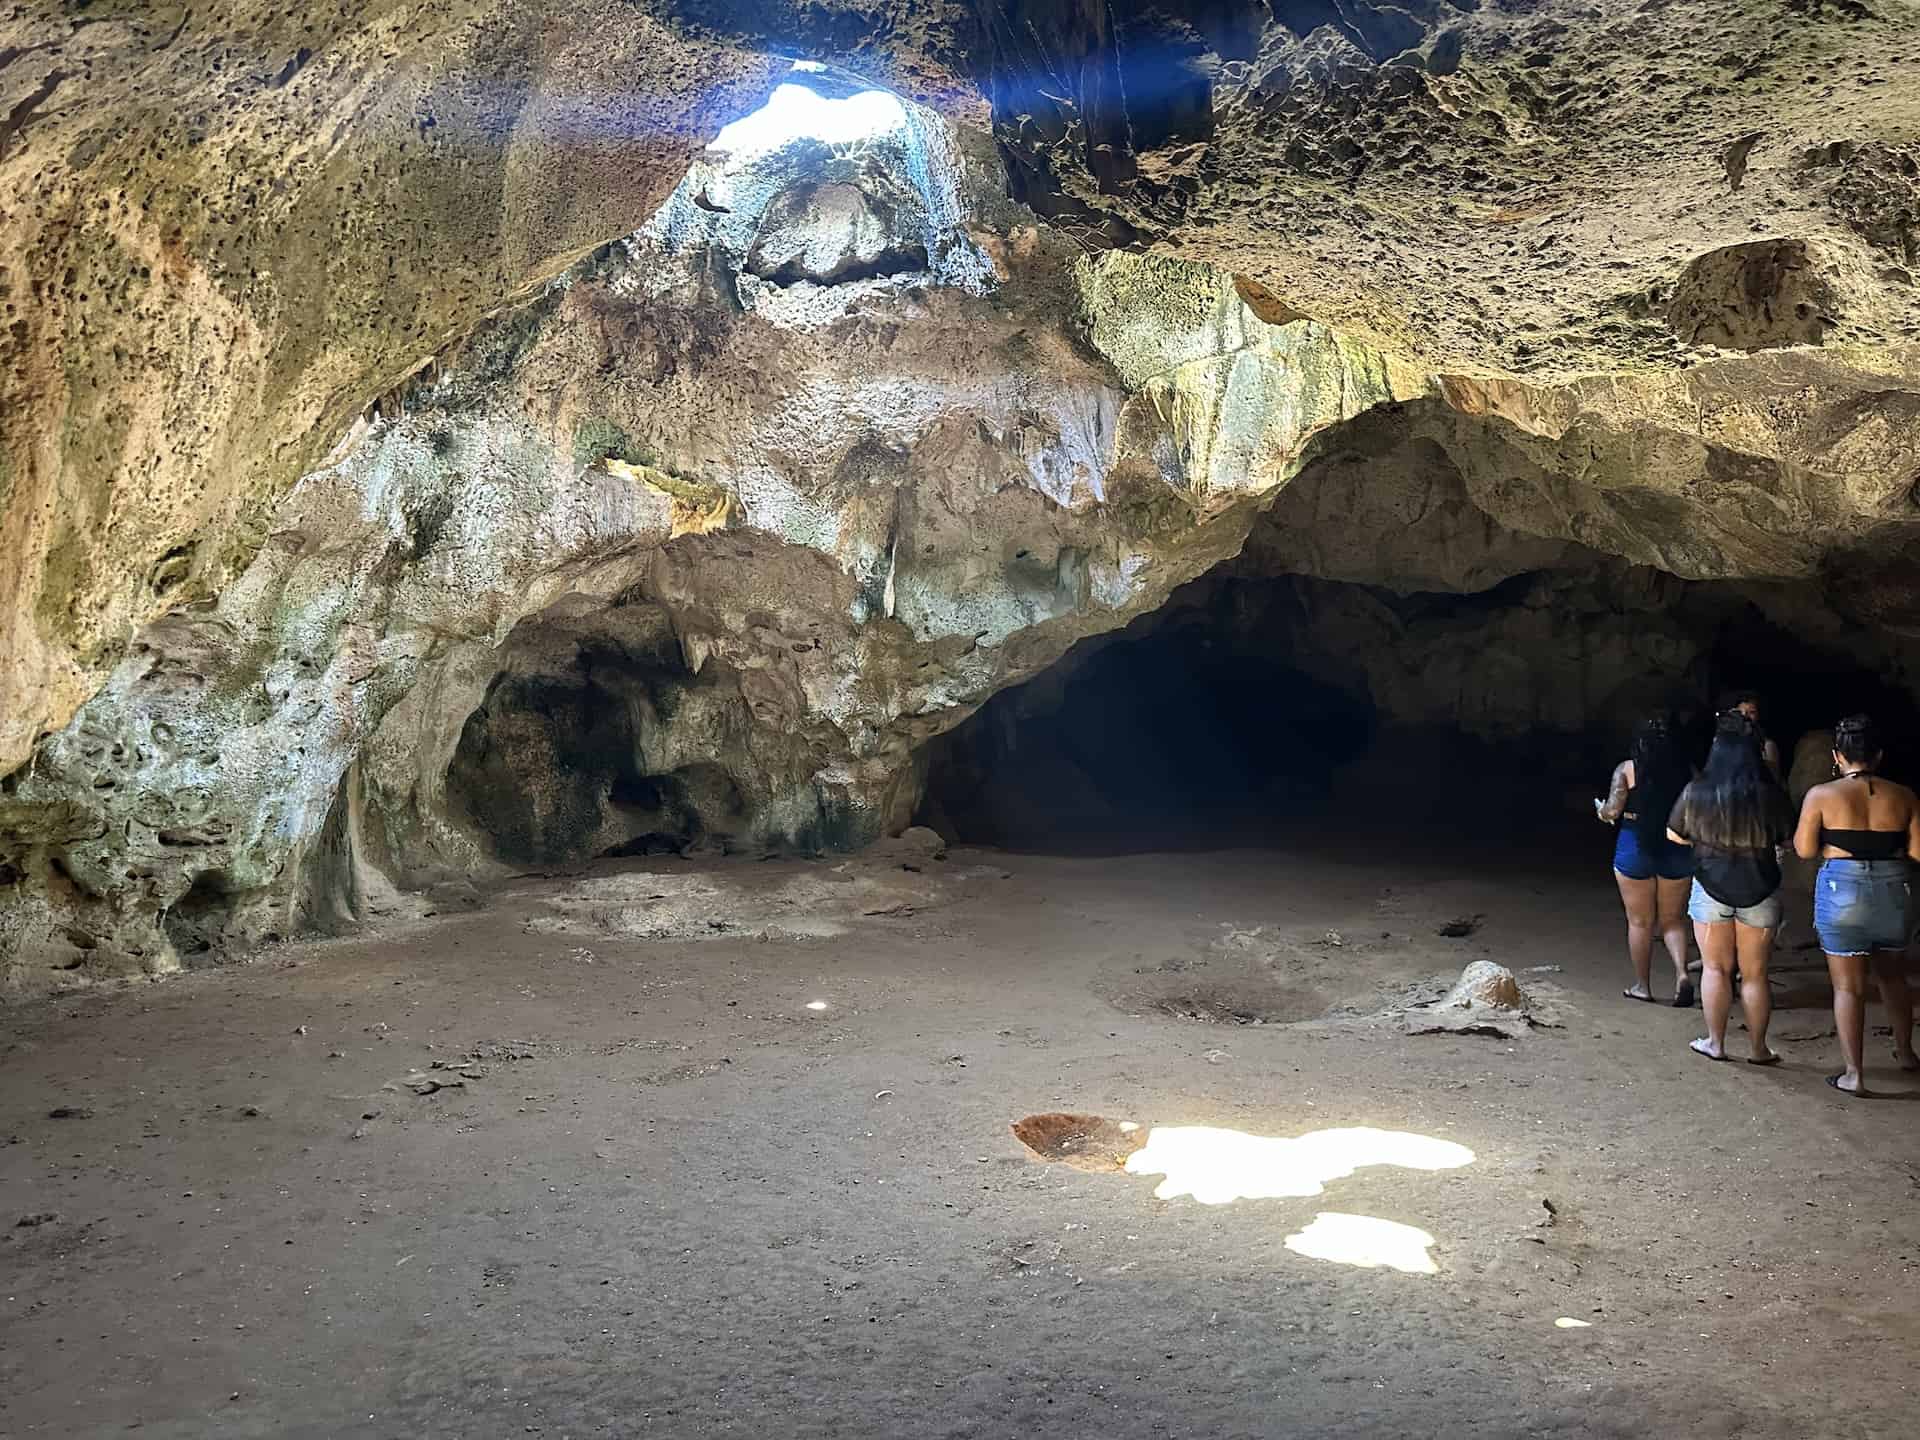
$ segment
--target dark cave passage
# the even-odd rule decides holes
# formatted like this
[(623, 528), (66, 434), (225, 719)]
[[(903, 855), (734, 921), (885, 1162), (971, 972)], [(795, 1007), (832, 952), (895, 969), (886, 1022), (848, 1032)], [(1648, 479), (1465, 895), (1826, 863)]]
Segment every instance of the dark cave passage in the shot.
[(1920, 776), (1920, 708), (1912, 692), (1853, 652), (1812, 643), (1750, 603), (1730, 613), (1715, 634), (1710, 652), (1712, 691), (1719, 700), (1744, 689), (1764, 696), (1764, 727), (1790, 761), (1798, 743), (1808, 732), (1828, 729), (1842, 716), (1863, 712), (1875, 717), (1888, 744), (1884, 772), (1910, 783)]
[(1370, 700), (1316, 679), (1273, 656), (1251, 653), (1211, 636), (1202, 624), (1179, 624), (1093, 646), (1056, 681), (1044, 679), (997, 697), (964, 726), (935, 744), (925, 810), (944, 819), (962, 841), (1019, 849), (1188, 848), (1259, 837), (1273, 820), (1319, 813), (1329, 802), (1332, 775), (1367, 750), (1378, 721)]
[[(1587, 854), (1605, 849), (1590, 812), (1639, 717), (1667, 712), (1693, 751), (1704, 757), (1715, 711), (1743, 689), (1761, 693), (1765, 726), (1790, 767), (1797, 741), (1855, 711), (1874, 714), (1888, 739), (1887, 774), (1911, 777), (1920, 717), (1899, 654), (1796, 592), (1763, 591), (1612, 566), (1591, 573), (1527, 572), (1480, 592), (1396, 594), (1369, 586), (1288, 576), (1209, 575), (1124, 631), (1084, 642), (1043, 675), (1000, 695), (927, 748), (927, 785), (919, 817), (959, 842), (1038, 852), (1103, 853), (1323, 844), (1383, 855), (1439, 844), (1487, 853)], [(1804, 780), (1825, 753), (1812, 741)]]
[[(1521, 810), (1508, 792), (1545, 793), (1548, 804), (1525, 827), (1564, 831), (1569, 808), (1558, 797), (1587, 757), (1561, 740), (1495, 743), (1445, 724), (1406, 723), (1382, 708), (1363, 669), (1314, 642), (1318, 582), (1279, 579), (1205, 579), (1183, 591), (1169, 608), (1118, 634), (1084, 643), (1037, 680), (997, 696), (963, 725), (930, 745), (922, 819), (961, 841), (1018, 851), (1112, 853), (1293, 845), (1323, 840), (1395, 849), (1424, 843), (1435, 826), (1495, 828)], [(1503, 605), (1498, 596), (1439, 597), (1468, 616)]]

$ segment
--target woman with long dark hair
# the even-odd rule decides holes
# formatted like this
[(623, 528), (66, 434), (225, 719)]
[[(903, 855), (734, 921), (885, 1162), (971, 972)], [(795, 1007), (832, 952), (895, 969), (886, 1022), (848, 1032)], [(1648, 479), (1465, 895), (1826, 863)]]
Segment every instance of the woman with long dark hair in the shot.
[(1651, 978), (1653, 936), (1658, 930), (1675, 970), (1675, 1008), (1691, 1007), (1695, 991), (1687, 972), (1687, 897), (1693, 873), (1693, 859), (1686, 847), (1674, 844), (1667, 836), (1667, 822), (1672, 806), (1692, 775), (1664, 715), (1644, 719), (1636, 726), (1628, 758), (1615, 767), (1607, 798), (1595, 804), (1600, 819), (1619, 826), (1612, 865), (1627, 919), (1628, 946), (1637, 981), (1622, 993), (1629, 999), (1652, 1003)]
[(1863, 1073), (1865, 981), (1870, 961), (1878, 973), (1891, 1011), (1897, 998), (1906, 1000), (1907, 1035), (1900, 1034), (1900, 1017), (1895, 1015), (1896, 1045), (1911, 1054), (1911, 1003), (1900, 968), (1909, 936), (1910, 860), (1920, 859), (1920, 801), (1912, 790), (1877, 775), (1883, 749), (1872, 721), (1862, 714), (1841, 720), (1835, 731), (1833, 757), (1836, 779), (1807, 791), (1795, 836), (1795, 850), (1804, 859), (1823, 858), (1815, 886), (1814, 924), (1828, 961), (1834, 993), (1834, 1015), (1846, 1068), (1826, 1080), (1834, 1089), (1852, 1096), (1866, 1096)]
[(1751, 1065), (1773, 1065), (1782, 1058), (1765, 1043), (1772, 1010), (1767, 971), (1773, 939), (1782, 920), (1780, 848), (1794, 830), (1790, 802), (1766, 763), (1757, 726), (1737, 709), (1722, 714), (1703, 773), (1684, 788), (1669, 818), (1668, 837), (1692, 848), (1696, 869), (1688, 908), (1703, 959), (1702, 994), (1708, 1035), (1690, 1042), (1693, 1051), (1715, 1061), (1726, 1061), (1725, 1034), (1732, 1001), (1732, 972), (1737, 960), (1742, 1008), (1749, 1034)]

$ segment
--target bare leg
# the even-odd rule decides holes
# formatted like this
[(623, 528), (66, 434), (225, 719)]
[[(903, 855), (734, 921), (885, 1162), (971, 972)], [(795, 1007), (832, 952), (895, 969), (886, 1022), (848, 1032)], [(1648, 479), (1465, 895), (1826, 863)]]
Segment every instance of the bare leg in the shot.
[(1662, 939), (1674, 967), (1676, 1004), (1682, 1003), (1681, 996), (1688, 997), (1685, 1002), (1690, 1004), (1691, 984), (1687, 975), (1689, 920), (1687, 909), (1692, 883), (1691, 878), (1678, 880), (1657, 879), (1657, 913)]
[(1740, 996), (1744, 1019), (1750, 1035), (1750, 1056), (1753, 1061), (1768, 1065), (1779, 1058), (1766, 1043), (1771, 1017), (1771, 1003), (1768, 969), (1770, 954), (1776, 931), (1771, 928), (1755, 928), (1737, 924), (1734, 928), (1740, 979)]
[(1735, 922), (1695, 923), (1695, 933), (1703, 959), (1702, 991), (1707, 1031), (1705, 1039), (1692, 1042), (1693, 1049), (1714, 1059), (1725, 1059), (1725, 1031), (1732, 1001), (1731, 970), (1736, 954)]
[(1916, 1056), (1913, 1041), (1914, 1002), (1912, 991), (1905, 974), (1906, 952), (1881, 952), (1874, 957), (1872, 968), (1877, 982), (1882, 1003), (1887, 1012), (1891, 1028), (1894, 1057), (1899, 1068), (1904, 1071), (1920, 1070), (1920, 1056)]
[(1655, 880), (1651, 879), (1634, 879), (1614, 871), (1626, 916), (1629, 953), (1637, 981), (1628, 993), (1639, 998), (1651, 999), (1650, 980), (1653, 935), (1656, 916)]
[(1864, 991), (1867, 956), (1827, 955), (1834, 994), (1834, 1016), (1846, 1068), (1834, 1083), (1837, 1088), (1848, 1093), (1863, 1093)]

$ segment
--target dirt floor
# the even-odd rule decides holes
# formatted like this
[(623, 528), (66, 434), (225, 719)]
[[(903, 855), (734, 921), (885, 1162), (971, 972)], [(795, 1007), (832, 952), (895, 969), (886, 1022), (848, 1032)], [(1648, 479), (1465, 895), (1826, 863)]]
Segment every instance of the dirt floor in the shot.
[[(1826, 1011), (1784, 1010), (1775, 1027), (1782, 1068), (1709, 1063), (1686, 1049), (1700, 1016), (1621, 1000), (1626, 960), (1603, 847), (1586, 859), (1318, 844), (1293, 850), (1074, 860), (959, 851), (945, 860), (626, 862), (494, 888), (486, 908), (376, 937), (278, 948), (249, 966), (13, 1008), (0, 1031), (0, 1434), (45, 1435), (490, 1437), (495, 1436), (1874, 1436), (1908, 1432), (1920, 1408), (1920, 1105), (1871, 1040), (1880, 1103), (1841, 1101), (1820, 1082), (1838, 1063)], [(1370, 1126), (1427, 1138), (1403, 1163), (1289, 1172), (1276, 1197), (1203, 1205), (1084, 1147), (1173, 1126), (1218, 1126), (1270, 1138)], [(1538, 1012), (1481, 1033), (1425, 1033), (1428, 1003), (1476, 958), (1511, 966)], [(1369, 1216), (1426, 1231), (1433, 1274), (1362, 1268), (1313, 1256), (1321, 1214)], [(1036, 1159), (1010, 1127), (1049, 1111), (1095, 1117), (1068, 1165)], [(1254, 1147), (1293, 1166), (1309, 1144)]]

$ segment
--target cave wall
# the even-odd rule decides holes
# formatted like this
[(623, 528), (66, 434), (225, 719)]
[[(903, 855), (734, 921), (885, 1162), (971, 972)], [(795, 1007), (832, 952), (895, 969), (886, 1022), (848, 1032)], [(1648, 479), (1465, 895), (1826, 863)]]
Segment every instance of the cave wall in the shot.
[[(1838, 0), (1464, 4), (1030, 4), (881, 0), (585, 0), (581, 4), (344, 0), (322, 12), (222, 0), (200, 5), (64, 0), (0, 12), (0, 517), (0, 773), (15, 769), (101, 685), (147, 620), (219, 594), (262, 545), (290, 485), (325, 456), (352, 418), (586, 253), (641, 224), (720, 126), (764, 97), (793, 55), (831, 61), (913, 95), (999, 151), (1010, 192), (1052, 228), (1095, 249), (1152, 247), (1232, 273), (1268, 321), (1308, 316), (1433, 372), (1544, 383), (1679, 370), (1720, 354), (1791, 356), (1785, 384), (1813, 401), (1830, 388), (1860, 409), (1854, 439), (1871, 443), (1882, 389), (1896, 430), (1908, 424), (1907, 386), (1864, 387), (1859, 374), (1912, 375), (1920, 221), (1920, 95), (1903, 79), (1920, 54), (1913, 7)], [(1676, 512), (1611, 502), (1599, 528), (1629, 531), (1642, 561)], [(1551, 519), (1562, 529), (1587, 524), (1575, 493)], [(1883, 604), (1900, 585), (1886, 576), (1866, 588)]]
[[(1419, 383), (1403, 368), (1311, 322), (1266, 326), (1213, 271), (1163, 265), (1121, 285), (1128, 257), (1089, 261), (1004, 199), (998, 162), (915, 110), (896, 129), (848, 150), (802, 140), (765, 154), (706, 156), (644, 228), (583, 262), (356, 421), (332, 458), (294, 487), (252, 563), (212, 606), (185, 607), (145, 629), (104, 688), (9, 781), (0, 857), (20, 879), (0, 911), (0, 935), (19, 975), (82, 977), (175, 967), (178, 908), (194, 910), (193, 944), (244, 943), (378, 900), (389, 911), (458, 877), (651, 843), (847, 847), (904, 822), (915, 797), (917, 745), (1087, 634), (1123, 624), (1239, 548), (1267, 490), (1285, 482), (1322, 431)], [(1190, 320), (1194, 374), (1128, 376), (1100, 347), (1105, 308), (1165, 289)], [(1260, 472), (1220, 484), (1217, 435), (1259, 433)], [(1220, 392), (1208, 347), (1233, 346), (1237, 387)], [(1293, 400), (1269, 414), (1267, 371), (1284, 375)], [(516, 794), (489, 792), (511, 770)]]
[(479, 323), (657, 208), (728, 111), (750, 109), (784, 66), (768, 57), (678, 35), (645, 9), (611, 0), (562, 7), (476, 0), (429, 6), (362, 0), (318, 10), (223, 0), (201, 5), (76, 2), (9, 7), (0, 20), (0, 410), (8, 419), (0, 439), (0, 687), (0, 772), (16, 768), (38, 736), (63, 724), (123, 656), (137, 627), (167, 610), (220, 592), (266, 538), (279, 498), (337, 442), (352, 417)]
[[(79, 1), (0, 14), (0, 769), (0, 950), (10, 973), (69, 978), (164, 969), (252, 937), (341, 922), (513, 861), (651, 843), (857, 844), (912, 806), (924, 743), (1085, 638), (1123, 626), (1246, 545), (1253, 568), (1374, 583), (1390, 613), (1323, 600), (1315, 622), (1391, 655), (1405, 596), (1548, 572), (1555, 597), (1505, 622), (1527, 655), (1580, 638), (1564, 587), (1596, 584), (1593, 556), (1766, 590), (1787, 631), (1833, 630), (1897, 680), (1920, 619), (1920, 348), (1911, 271), (1920, 194), (1912, 16), (1853, 4), (1362, 6), (891, 4), (348, 2), (323, 15)], [(702, 147), (794, 73), (774, 52), (834, 60), (808, 84), (838, 94), (873, 76), (927, 103), (870, 145), (792, 147), (747, 161)], [(1558, 722), (1601, 678), (1544, 662), (1497, 674), (1461, 643), (1453, 689), (1484, 726)], [(473, 803), (507, 743), (545, 755), (514, 812)], [(1651, 580), (1621, 603), (1653, 629), (1673, 592)], [(1414, 708), (1433, 687), (1383, 672), (1367, 679)], [(648, 615), (644, 665), (619, 624)]]

